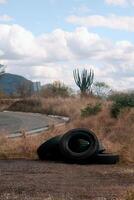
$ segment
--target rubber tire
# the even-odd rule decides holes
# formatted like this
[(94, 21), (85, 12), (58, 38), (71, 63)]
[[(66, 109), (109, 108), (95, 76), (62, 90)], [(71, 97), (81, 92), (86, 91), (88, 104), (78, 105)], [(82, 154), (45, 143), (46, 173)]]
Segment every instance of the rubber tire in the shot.
[(101, 153), (102, 153), (106, 150), (101, 141), (99, 139), (99, 148), (98, 152)]
[(108, 153), (100, 153), (98, 154), (94, 157), (93, 162), (100, 164), (117, 164), (115, 163), (119, 162), (119, 155), (116, 155)]
[[(91, 156), (96, 155), (98, 153), (99, 149), (99, 144), (98, 139), (95, 134), (91, 131), (87, 129), (81, 128), (76, 128), (78, 129), (73, 129), (68, 131), (68, 132), (64, 134), (59, 142), (59, 145), (61, 153), (63, 156), (65, 160), (74, 161), (79, 163), (88, 158)], [(77, 153), (72, 151), (69, 147), (69, 141), (74, 137), (78, 138), (80, 137), (86, 139), (91, 142), (91, 144), (89, 148), (85, 151), (81, 153)]]
[(51, 159), (55, 160), (59, 159), (60, 155), (61, 155), (60, 153), (59, 146), (59, 142), (62, 136), (60, 135), (53, 137), (42, 144), (41, 144), (37, 150), (37, 153), (40, 160), (51, 160)]

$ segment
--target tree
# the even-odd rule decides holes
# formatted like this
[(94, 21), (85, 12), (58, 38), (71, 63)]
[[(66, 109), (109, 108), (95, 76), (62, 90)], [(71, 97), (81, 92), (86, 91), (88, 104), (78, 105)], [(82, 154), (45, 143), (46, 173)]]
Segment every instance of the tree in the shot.
[(41, 94), (41, 96), (46, 97), (53, 97), (57, 96), (55, 97), (59, 96), (64, 97), (68, 97), (72, 95), (73, 94), (73, 90), (69, 87), (67, 86), (63, 83), (59, 81), (56, 81), (51, 84), (48, 84), (42, 87)]
[(25, 98), (32, 95), (33, 91), (33, 84), (31, 82), (23, 81), (17, 86), (16, 90), (17, 88), (17, 96), (18, 94), (20, 98)]
[(93, 83), (94, 77), (94, 72), (91, 68), (89, 72), (85, 69), (83, 69), (81, 73), (80, 73), (79, 69), (75, 69), (73, 72), (74, 79), (76, 84), (80, 89), (81, 93), (82, 96), (88, 94), (88, 93), (92, 93), (91, 87)]
[(111, 91), (112, 91), (109, 85), (104, 82), (95, 82), (94, 85), (93, 90), (94, 94), (98, 96), (99, 97), (106, 98), (109, 94), (110, 96)]
[(5, 66), (1, 64), (0, 65), (0, 75), (4, 74), (5, 72)]

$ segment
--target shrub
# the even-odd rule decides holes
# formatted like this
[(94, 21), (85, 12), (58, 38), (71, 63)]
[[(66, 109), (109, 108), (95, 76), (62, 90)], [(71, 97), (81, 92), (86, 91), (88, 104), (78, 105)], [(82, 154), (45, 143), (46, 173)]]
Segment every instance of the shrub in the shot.
[(134, 107), (134, 93), (119, 93), (117, 94), (116, 94), (112, 96), (112, 100), (114, 101), (113, 104), (111, 108), (111, 113), (112, 117), (117, 118), (120, 113), (120, 111), (124, 108), (128, 107), (129, 108)]
[(9, 97), (4, 93), (2, 89), (0, 87), (0, 99), (7, 98)]
[(27, 99), (23, 100), (19, 100), (15, 102), (9, 106), (8, 110), (16, 111), (31, 112), (41, 112), (42, 110), (42, 106), (40, 101), (36, 99)]
[(72, 95), (73, 94), (73, 90), (69, 87), (65, 85), (66, 84), (59, 82), (61, 81), (55, 81), (54, 83), (50, 84), (48, 84), (42, 87), (41, 93), (40, 93), (42, 97), (68, 97)]
[(91, 115), (95, 115), (99, 112), (100, 112), (102, 108), (101, 109), (101, 104), (99, 103), (94, 104), (96, 105), (87, 104), (87, 106), (83, 109), (81, 109), (81, 116), (83, 117), (87, 117)]
[(121, 109), (120, 105), (119, 105), (115, 103), (114, 102), (111, 108), (111, 113), (112, 117), (117, 118), (120, 113), (120, 109)]
[(93, 85), (93, 93), (98, 97), (105, 99), (109, 96), (112, 91), (109, 85), (104, 82), (95, 82)]

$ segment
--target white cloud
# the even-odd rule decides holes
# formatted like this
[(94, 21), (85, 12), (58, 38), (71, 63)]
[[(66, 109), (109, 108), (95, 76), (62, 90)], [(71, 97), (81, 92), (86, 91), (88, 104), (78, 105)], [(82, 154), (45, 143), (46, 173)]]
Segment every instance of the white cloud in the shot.
[(134, 32), (134, 17), (126, 16), (109, 15), (109, 16), (96, 15), (92, 15), (83, 17), (75, 16), (77, 15), (74, 15), (70, 16), (66, 19), (67, 21), (68, 22), (76, 25), (90, 27), (102, 27), (109, 28), (113, 29), (122, 30), (133, 32)]
[(120, 6), (128, 6), (126, 5), (134, 6), (134, 0), (105, 0), (107, 4), (111, 5)]
[[(50, 82), (54, 80), (61, 80), (72, 85), (73, 81), (72, 72), (73, 68), (78, 67), (85, 67), (89, 69), (92, 65), (95, 71), (96, 77), (99, 80), (107, 81), (109, 83), (113, 84), (115, 88), (133, 87), (134, 83), (133, 77), (134, 75), (134, 44), (128, 41), (122, 41), (112, 42), (101, 37), (97, 34), (89, 32), (87, 28), (81, 27), (72, 32), (68, 32), (60, 29), (57, 29), (50, 33), (46, 33), (38, 36), (34, 36), (31, 32), (22, 27), (18, 25), (0, 25), (0, 58), (3, 62), (3, 63), (8, 65), (9, 72), (27, 75), (28, 78), (32, 78), (34, 80), (40, 80), (44, 82)], [(127, 85), (123, 84), (125, 80), (128, 80)]]
[(0, 47), (1, 49), (4, 53), (3, 58), (6, 59), (21, 59), (25, 57), (27, 60), (27, 57), (33, 56), (35, 58), (42, 56), (42, 53), (44, 57), (45, 56), (45, 52), (38, 45), (35, 40), (36, 40), (33, 34), (22, 27), (18, 25), (7, 25), (1, 24), (0, 27), (0, 42), (1, 46)]
[(6, 3), (8, 1), (6, 0), (0, 0), (0, 4)]
[(5, 14), (4, 15), (0, 15), (0, 21), (8, 22), (13, 20), (14, 19), (10, 16)]
[(31, 63), (43, 62), (64, 61), (85, 58), (90, 57), (96, 57), (96, 52), (102, 51), (106, 50), (107, 42), (101, 39), (97, 34), (89, 33), (86, 28), (78, 28), (73, 32), (67, 32), (60, 29), (55, 29), (52, 33), (40, 35), (41, 36), (36, 37), (29, 31), (20, 26), (16, 25), (0, 25), (0, 39), (1, 49), (4, 53), (3, 58), (6, 59), (14, 59), (19, 60), (24, 59), (26, 63), (33, 62)]

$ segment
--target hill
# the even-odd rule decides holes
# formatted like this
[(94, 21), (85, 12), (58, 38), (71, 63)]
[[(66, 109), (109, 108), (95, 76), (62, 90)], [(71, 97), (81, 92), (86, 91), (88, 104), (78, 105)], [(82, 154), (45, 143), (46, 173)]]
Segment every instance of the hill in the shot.
[(33, 82), (21, 76), (13, 74), (7, 73), (3, 73), (5, 74), (1, 74), (0, 77), (0, 91), (7, 95), (10, 95), (17, 94), (20, 88), (25, 85), (26, 87), (28, 84), (33, 92)]

